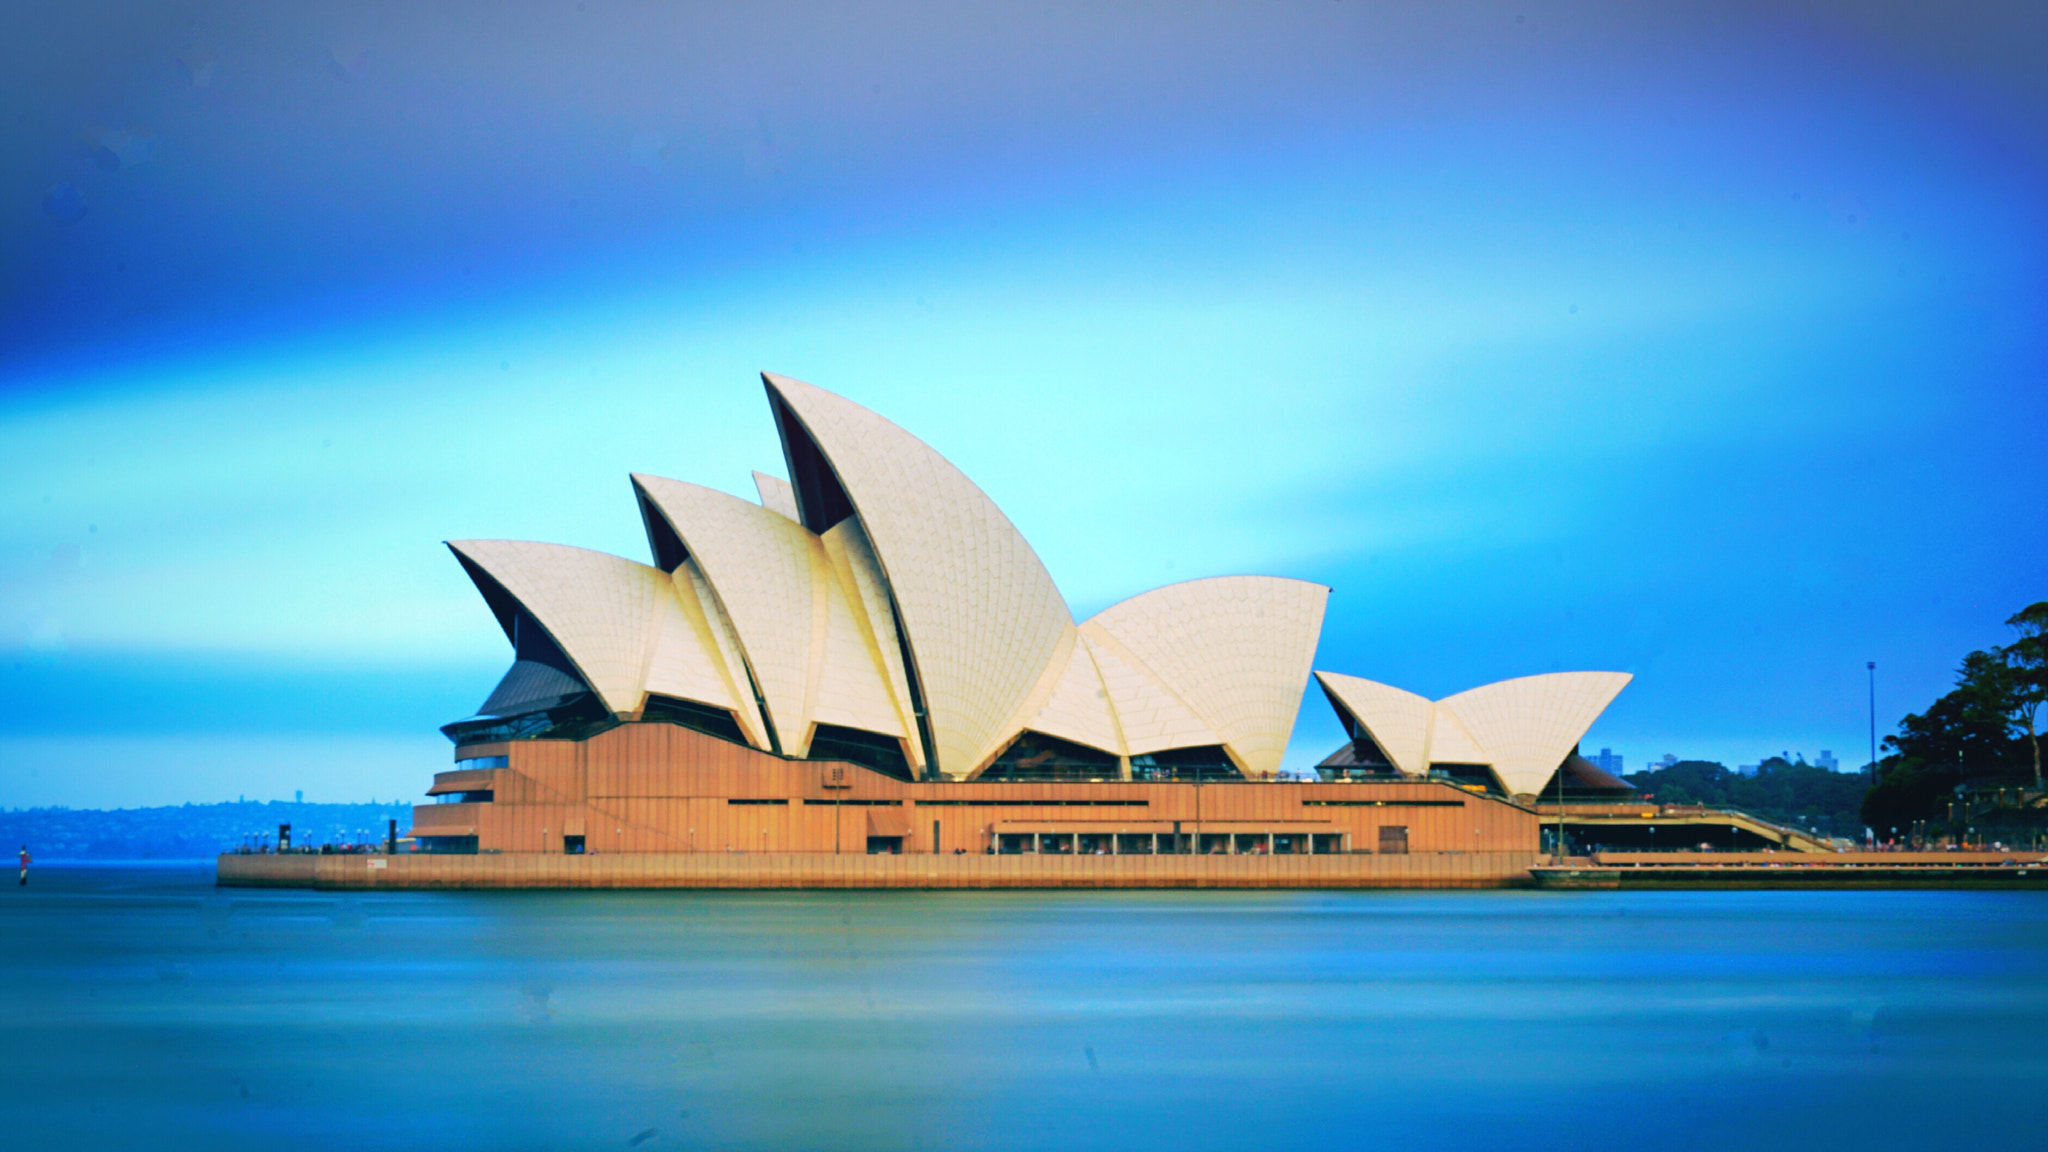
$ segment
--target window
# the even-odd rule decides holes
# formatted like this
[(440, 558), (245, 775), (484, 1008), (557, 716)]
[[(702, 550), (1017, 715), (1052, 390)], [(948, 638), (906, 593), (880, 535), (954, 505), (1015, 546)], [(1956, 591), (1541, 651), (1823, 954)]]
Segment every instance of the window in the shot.
[(1304, 807), (1464, 807), (1466, 802), (1460, 800), (1337, 800), (1310, 799), (1301, 801)]
[(1025, 731), (977, 778), (981, 781), (1088, 781), (1117, 780), (1121, 775), (1117, 756), (1036, 732)]
[(1222, 747), (1213, 745), (1165, 750), (1131, 757), (1132, 780), (1155, 781), (1242, 781), (1242, 775)]
[(465, 836), (417, 836), (416, 842), (419, 852), (431, 854), (479, 854), (479, 839), (475, 834)]
[(563, 839), (564, 847), (564, 854), (577, 855), (585, 854), (586, 837), (582, 835), (565, 835)]
[(460, 759), (455, 762), (455, 770), (460, 771), (502, 769), (509, 767), (509, 756), (503, 755)]
[(474, 790), (470, 791), (445, 793), (434, 796), (434, 802), (438, 804), (481, 803), (489, 803), (494, 801), (494, 790)]
[(1004, 799), (919, 799), (919, 807), (948, 806), (985, 807), (1150, 807), (1150, 800), (1062, 800), (1023, 798)]
[(581, 693), (550, 707), (510, 716), (481, 715), (442, 726), (442, 732), (457, 746), (531, 739), (582, 740), (616, 726), (617, 722), (592, 693)]
[(703, 733), (731, 743), (744, 745), (748, 743), (733, 715), (729, 710), (671, 697), (650, 695), (643, 708), (642, 719), (648, 722), (668, 723)]
[(1499, 783), (1490, 766), (1482, 764), (1448, 763), (1431, 763), (1428, 772), (1429, 778), (1493, 795), (1505, 795), (1505, 790)]
[(1404, 826), (1381, 826), (1378, 830), (1379, 853), (1385, 855), (1408, 855), (1408, 828)]
[(858, 729), (819, 723), (814, 730), (808, 758), (812, 761), (847, 761), (900, 780), (908, 781), (915, 779), (900, 742), (895, 738)]

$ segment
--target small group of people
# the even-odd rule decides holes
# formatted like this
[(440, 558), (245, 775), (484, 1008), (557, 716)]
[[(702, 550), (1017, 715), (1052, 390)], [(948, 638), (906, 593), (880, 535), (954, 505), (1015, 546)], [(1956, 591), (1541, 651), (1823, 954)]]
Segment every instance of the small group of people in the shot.
[(22, 845), (19, 855), (20, 867), (19, 886), (25, 886), (32, 857), (27, 847)]

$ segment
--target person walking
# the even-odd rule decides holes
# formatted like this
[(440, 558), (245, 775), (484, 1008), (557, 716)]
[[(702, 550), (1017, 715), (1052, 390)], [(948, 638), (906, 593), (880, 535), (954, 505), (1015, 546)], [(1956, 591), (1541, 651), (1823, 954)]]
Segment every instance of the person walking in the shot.
[(20, 849), (19, 858), (20, 865), (19, 886), (26, 886), (28, 870), (32, 857), (24, 844)]

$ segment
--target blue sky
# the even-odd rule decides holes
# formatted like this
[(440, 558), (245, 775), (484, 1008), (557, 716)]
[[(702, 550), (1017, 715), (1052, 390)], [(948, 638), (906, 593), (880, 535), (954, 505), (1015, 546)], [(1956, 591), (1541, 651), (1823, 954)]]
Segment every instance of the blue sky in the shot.
[[(1864, 660), (1878, 660), (1880, 728), (1941, 692), (1964, 651), (2004, 640), (2003, 617), (2048, 593), (2041, 528), (2048, 235), (2048, 15), (2023, 4), (1930, 18), (1915, 5), (1453, 5), (1412, 12), (1351, 3), (1251, 6), (643, 5), (576, 2), (503, 6), (90, 5), (0, 15), (0, 510), (0, 804), (116, 805), (290, 794), (337, 800), (416, 794), (450, 753), (434, 726), (474, 710), (510, 653), (440, 539), (504, 535), (645, 555), (626, 474), (647, 471), (750, 493), (749, 469), (781, 470), (757, 371), (787, 372), (876, 408), (949, 455), (1013, 517), (1081, 616), (1162, 582), (1241, 571), (1297, 576), (1334, 587), (1318, 665), (1435, 695), (1553, 668), (1617, 668), (1638, 676), (1588, 738), (1637, 762), (1668, 752), (1746, 763), (1785, 749), (1861, 762), (1867, 741)], [(1305, 768), (1341, 738), (1323, 702), (1308, 699), (1288, 763)]]

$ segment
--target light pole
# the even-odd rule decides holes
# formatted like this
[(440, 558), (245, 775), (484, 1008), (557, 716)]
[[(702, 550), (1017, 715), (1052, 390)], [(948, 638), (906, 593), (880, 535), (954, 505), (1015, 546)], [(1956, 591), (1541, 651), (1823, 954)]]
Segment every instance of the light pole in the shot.
[(1877, 782), (1878, 771), (1876, 749), (1875, 725), (1874, 677), (1875, 661), (1866, 661), (1869, 685), (1870, 780), (1873, 785)]

